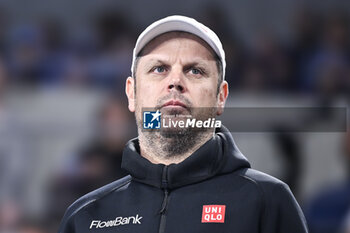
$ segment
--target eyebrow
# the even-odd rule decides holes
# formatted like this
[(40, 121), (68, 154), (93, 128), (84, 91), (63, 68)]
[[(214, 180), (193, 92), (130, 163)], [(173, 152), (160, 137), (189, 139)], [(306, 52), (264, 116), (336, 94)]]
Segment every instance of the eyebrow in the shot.
[(149, 63), (157, 63), (166, 64), (169, 63), (165, 60), (159, 59), (155, 59), (151, 58), (148, 62)]
[(195, 67), (198, 66), (204, 68), (205, 68), (209, 65), (205, 63), (200, 61), (192, 61), (194, 62), (190, 62), (184, 65), (184, 67), (189, 67), (187, 68), (191, 67)]
[(152, 68), (156, 65), (168, 65), (168, 63), (166, 61), (158, 59), (150, 59), (145, 65), (146, 70), (148, 70)]
[[(203, 68), (205, 68), (209, 65), (208, 64), (204, 62), (200, 59), (194, 59), (194, 60), (184, 63), (184, 65), (183, 66), (188, 68), (191, 67), (195, 66), (199, 66)], [(157, 65), (158, 64), (169, 65), (169, 62), (167, 60), (156, 58), (151, 58), (146, 64), (145, 66), (151, 68), (151, 66)]]

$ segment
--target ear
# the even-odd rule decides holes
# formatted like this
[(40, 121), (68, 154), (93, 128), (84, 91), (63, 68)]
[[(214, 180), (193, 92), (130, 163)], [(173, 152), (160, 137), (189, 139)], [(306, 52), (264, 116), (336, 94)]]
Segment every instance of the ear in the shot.
[(228, 84), (225, 80), (221, 83), (218, 95), (217, 115), (221, 115), (224, 111), (225, 103), (229, 93), (229, 89)]
[(135, 81), (133, 77), (128, 77), (126, 81), (125, 90), (126, 96), (127, 94), (128, 102), (128, 107), (131, 112), (135, 112), (135, 91), (134, 84), (135, 86)]

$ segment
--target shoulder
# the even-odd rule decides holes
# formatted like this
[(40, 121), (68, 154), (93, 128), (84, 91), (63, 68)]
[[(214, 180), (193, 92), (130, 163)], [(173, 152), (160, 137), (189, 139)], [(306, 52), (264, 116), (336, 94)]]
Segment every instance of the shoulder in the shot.
[(248, 169), (242, 169), (238, 174), (241, 178), (248, 182), (255, 187), (255, 195), (258, 195), (260, 200), (262, 204), (263, 210), (271, 213), (276, 211), (284, 214), (290, 216), (303, 216), (299, 205), (288, 185), (282, 181), (274, 177), (259, 171), (250, 168)]
[(131, 179), (131, 175), (129, 175), (102, 187), (91, 192), (83, 196), (77, 200), (71, 205), (68, 208), (64, 216), (62, 221), (61, 226), (67, 224), (70, 218), (80, 211), (82, 209), (86, 207), (104, 197), (121, 189), (130, 183)]
[(239, 176), (247, 182), (251, 183), (253, 185), (258, 189), (260, 193), (264, 198), (265, 200), (273, 198), (274, 199), (285, 196), (293, 196), (293, 195), (288, 185), (282, 181), (272, 176), (262, 172), (253, 169), (247, 168), (249, 169), (243, 169), (239, 171), (237, 175)]
[(241, 178), (255, 187), (256, 193), (261, 198), (262, 228), (262, 232), (304, 232), (308, 232), (305, 218), (298, 203), (287, 184), (276, 178), (262, 172), (257, 171), (253, 169), (243, 169), (238, 172), (238, 174)]
[(68, 209), (72, 212), (76, 212), (80, 210), (82, 208), (115, 191), (123, 187), (128, 184), (131, 180), (131, 176), (126, 176), (122, 178), (104, 186), (89, 193), (83, 196), (74, 202)]
[(255, 170), (256, 169), (246, 168), (248, 169), (243, 169), (239, 171), (238, 175), (243, 178), (258, 185), (269, 186), (282, 185), (286, 185), (285, 183), (278, 179), (272, 176), (262, 172)]

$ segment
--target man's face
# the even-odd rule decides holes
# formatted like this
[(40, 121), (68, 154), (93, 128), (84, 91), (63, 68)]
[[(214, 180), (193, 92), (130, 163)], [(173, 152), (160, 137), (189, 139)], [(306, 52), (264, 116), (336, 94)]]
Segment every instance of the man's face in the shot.
[(126, 90), (129, 101), (129, 110), (133, 112), (136, 111), (136, 118), (140, 118), (142, 113), (142, 108), (154, 108), (158, 109), (163, 113), (171, 113), (191, 115), (195, 115), (194, 111), (206, 107), (217, 107), (213, 115), (221, 114), (228, 92), (227, 84), (225, 81), (220, 85), (219, 94), (217, 90), (219, 76), (215, 59), (209, 46), (203, 41), (197, 37), (187, 33), (171, 32), (160, 36), (149, 43), (144, 49), (138, 63), (136, 73), (136, 83), (133, 78), (129, 77), (126, 84)]

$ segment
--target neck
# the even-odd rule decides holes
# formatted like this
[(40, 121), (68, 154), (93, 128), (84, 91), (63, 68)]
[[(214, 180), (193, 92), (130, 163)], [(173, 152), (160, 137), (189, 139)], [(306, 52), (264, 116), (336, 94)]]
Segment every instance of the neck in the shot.
[(139, 131), (140, 154), (151, 162), (155, 164), (163, 164), (167, 165), (175, 163), (176, 164), (181, 162), (190, 156), (198, 149), (209, 140), (213, 137), (214, 133), (213, 131), (209, 131), (197, 132), (186, 134), (173, 134), (170, 138), (169, 136), (165, 136), (158, 132), (143, 132)]

